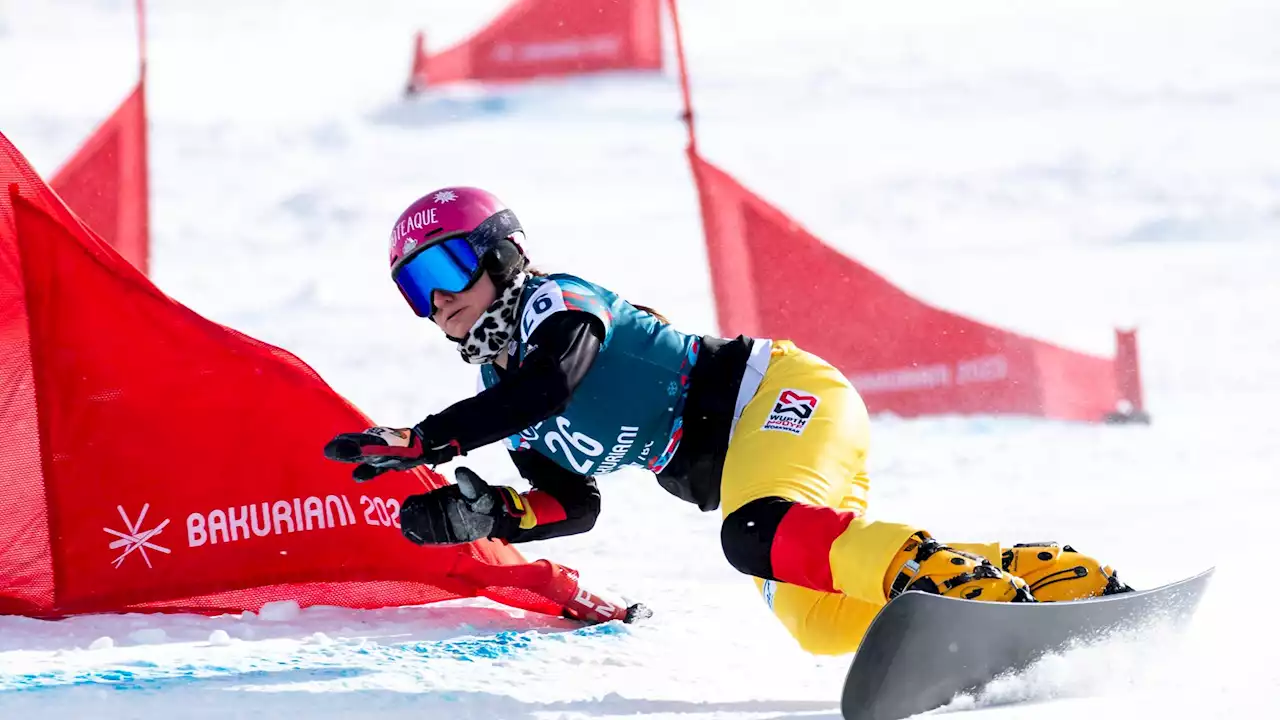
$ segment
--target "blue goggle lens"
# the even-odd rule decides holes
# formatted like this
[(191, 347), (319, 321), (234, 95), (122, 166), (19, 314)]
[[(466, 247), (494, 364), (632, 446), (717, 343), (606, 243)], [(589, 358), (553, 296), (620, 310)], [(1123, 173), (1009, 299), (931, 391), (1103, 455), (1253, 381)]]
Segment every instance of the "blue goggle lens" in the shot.
[(433, 313), (432, 293), (437, 290), (453, 293), (462, 292), (471, 286), (481, 273), (479, 260), (465, 237), (455, 237), (420, 250), (411, 256), (397, 268), (393, 275), (393, 279), (417, 315), (430, 318)]

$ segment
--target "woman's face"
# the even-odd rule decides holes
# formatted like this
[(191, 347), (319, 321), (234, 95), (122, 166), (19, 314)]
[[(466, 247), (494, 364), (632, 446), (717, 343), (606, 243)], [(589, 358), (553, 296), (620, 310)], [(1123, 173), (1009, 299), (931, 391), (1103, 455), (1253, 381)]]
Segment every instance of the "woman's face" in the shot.
[(431, 319), (449, 336), (456, 338), (464, 337), (486, 309), (493, 303), (497, 296), (496, 287), (487, 273), (483, 273), (476, 283), (466, 290), (459, 293), (452, 293), (442, 290), (435, 290), (432, 295), (433, 303), (436, 309)]

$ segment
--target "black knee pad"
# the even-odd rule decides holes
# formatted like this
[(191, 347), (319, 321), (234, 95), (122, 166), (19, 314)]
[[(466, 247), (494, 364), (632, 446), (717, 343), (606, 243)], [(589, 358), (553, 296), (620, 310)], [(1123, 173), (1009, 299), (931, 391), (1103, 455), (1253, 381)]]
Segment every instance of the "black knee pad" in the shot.
[(768, 580), (773, 580), (771, 553), (774, 537), (780, 523), (793, 504), (790, 500), (778, 497), (768, 497), (751, 501), (728, 515), (722, 523), (721, 536), (722, 548), (729, 563), (742, 573)]

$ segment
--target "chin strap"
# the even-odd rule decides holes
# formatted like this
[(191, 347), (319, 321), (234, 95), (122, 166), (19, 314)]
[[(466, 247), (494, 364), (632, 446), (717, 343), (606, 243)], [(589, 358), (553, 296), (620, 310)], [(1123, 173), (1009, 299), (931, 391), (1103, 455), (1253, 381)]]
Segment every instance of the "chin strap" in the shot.
[(529, 275), (522, 272), (515, 277), (512, 282), (503, 288), (496, 299), (475, 322), (464, 338), (452, 338), (458, 345), (458, 349), (464, 361), (471, 364), (483, 364), (491, 362), (506, 350), (516, 328), (516, 315), (524, 286)]

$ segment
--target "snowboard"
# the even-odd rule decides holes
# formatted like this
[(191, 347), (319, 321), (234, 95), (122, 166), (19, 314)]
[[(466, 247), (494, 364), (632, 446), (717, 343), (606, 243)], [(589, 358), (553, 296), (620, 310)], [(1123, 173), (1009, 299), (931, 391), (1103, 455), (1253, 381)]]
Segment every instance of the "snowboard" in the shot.
[(1045, 655), (1062, 650), (1072, 643), (1094, 641), (1114, 632), (1141, 633), (1156, 627), (1182, 627), (1192, 616), (1212, 575), (1212, 567), (1196, 575), (1156, 588), (1085, 600), (1048, 603), (997, 603), (946, 597), (915, 591), (906, 592), (887, 603), (875, 617), (859, 646), (844, 682), (841, 711), (845, 720), (897, 720), (941, 707), (962, 693), (976, 692), (996, 677), (1023, 670)]

